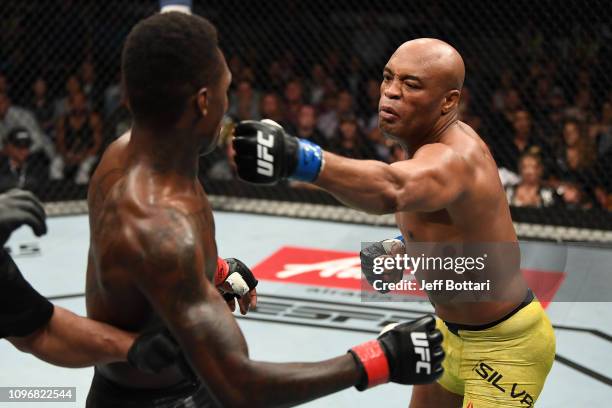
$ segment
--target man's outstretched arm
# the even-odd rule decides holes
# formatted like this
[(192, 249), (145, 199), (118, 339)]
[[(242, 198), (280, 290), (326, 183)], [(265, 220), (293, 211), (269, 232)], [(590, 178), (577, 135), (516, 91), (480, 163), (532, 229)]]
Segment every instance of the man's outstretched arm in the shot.
[(272, 184), (281, 179), (287, 178), (311, 182), (326, 190), (348, 206), (370, 213), (381, 214), (403, 211), (434, 211), (446, 207), (463, 194), (465, 182), (470, 176), (470, 169), (463, 160), (449, 148), (441, 144), (426, 145), (412, 159), (389, 164), (372, 160), (355, 160), (329, 153), (308, 141), (286, 134), (282, 128), (269, 122), (245, 121), (236, 127), (234, 143), (239, 176), (246, 181), (261, 184)]
[[(13, 231), (24, 225), (30, 226), (37, 237), (46, 233), (45, 212), (41, 203), (32, 193), (16, 189), (0, 195), (0, 338), (5, 338), (20, 350), (30, 353), (47, 362), (66, 367), (82, 367), (102, 363), (126, 360), (129, 348), (133, 345), (135, 335), (96, 321), (78, 316), (67, 310), (52, 304), (28, 283), (4, 246)], [(171, 353), (169, 359), (160, 358), (156, 349), (145, 346), (150, 344), (150, 336), (135, 343), (140, 351), (138, 365), (144, 360), (155, 362), (154, 368), (159, 369), (174, 363)]]
[[(440, 334), (429, 324), (428, 328), (407, 326), (388, 333), (388, 344), (383, 347), (383, 338), (353, 348), (350, 353), (325, 361), (314, 363), (267, 363), (254, 361), (249, 358), (246, 342), (237, 324), (218, 291), (205, 276), (205, 263), (209, 269), (215, 267), (216, 260), (205, 260), (199, 237), (195, 235), (188, 216), (174, 209), (165, 209), (162, 214), (151, 219), (148, 226), (141, 225), (131, 236), (139, 237), (140, 242), (128, 250), (135, 256), (133, 264), (142, 266), (136, 272), (135, 280), (179, 343), (195, 371), (223, 406), (232, 407), (242, 406), (267, 407), (296, 405), (356, 385), (362, 389), (391, 380), (406, 383), (434, 381), (441, 373), (442, 350), (439, 346)], [(418, 375), (413, 367), (417, 359), (413, 353), (410, 332), (421, 329), (424, 341), (432, 346), (432, 367)], [(395, 356), (392, 363), (388, 355)]]
[(10, 337), (6, 339), (21, 351), (30, 353), (42, 360), (55, 365), (72, 368), (89, 366), (126, 360), (128, 351), (134, 342), (135, 334), (120, 330), (112, 326), (79, 316), (59, 306), (54, 306), (52, 316), (48, 323), (27, 336), (19, 337)]
[(400, 211), (434, 211), (444, 208), (457, 199), (462, 193), (467, 168), (460, 158), (448, 148), (440, 144), (425, 146), (411, 159), (389, 164), (372, 160), (356, 160), (340, 156), (327, 152), (323, 153), (325, 165), (314, 183), (328, 191), (347, 206), (371, 213), (378, 214), (394, 213)]

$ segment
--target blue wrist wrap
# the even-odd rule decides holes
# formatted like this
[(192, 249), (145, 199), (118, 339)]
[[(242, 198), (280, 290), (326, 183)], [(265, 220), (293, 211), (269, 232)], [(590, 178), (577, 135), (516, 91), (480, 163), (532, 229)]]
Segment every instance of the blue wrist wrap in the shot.
[(321, 147), (307, 140), (299, 139), (298, 158), (296, 169), (290, 178), (297, 180), (310, 182), (315, 180), (318, 176), (322, 166), (323, 158), (323, 153)]

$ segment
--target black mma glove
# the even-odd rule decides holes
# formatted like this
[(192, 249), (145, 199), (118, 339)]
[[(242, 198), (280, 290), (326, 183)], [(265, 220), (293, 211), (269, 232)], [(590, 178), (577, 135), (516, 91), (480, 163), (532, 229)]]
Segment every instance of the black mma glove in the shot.
[(217, 265), (217, 270), (214, 277), (214, 283), (226, 302), (231, 311), (235, 311), (236, 303), (236, 299), (240, 308), (240, 312), (244, 315), (252, 308), (256, 307), (257, 299), (256, 287), (258, 282), (250, 269), (242, 262), (234, 258), (228, 258), (226, 259), (218, 258)]
[(245, 181), (257, 184), (274, 184), (283, 179), (289, 178), (297, 180), (310, 182), (317, 178), (322, 167), (323, 161), (322, 149), (317, 145), (307, 140), (297, 138), (286, 133), (282, 127), (273, 121), (266, 119), (260, 121), (243, 121), (235, 128), (233, 145), (236, 152), (235, 160), (239, 177)]
[(214, 283), (226, 300), (234, 298), (240, 298), (248, 293), (257, 286), (258, 282), (252, 272), (244, 263), (237, 259), (233, 258), (228, 258), (224, 259), (219, 257), (217, 263), (217, 271), (214, 278)]
[(0, 195), (0, 248), (4, 247), (13, 231), (25, 224), (30, 226), (37, 237), (46, 234), (47, 228), (45, 221), (46, 215), (42, 205), (35, 195), (27, 191), (17, 189), (13, 189)]
[(349, 350), (362, 370), (362, 379), (355, 387), (361, 391), (380, 384), (391, 382), (402, 384), (424, 384), (433, 382), (441, 376), (443, 372), (442, 363), (444, 355), (441, 345), (443, 338), (441, 332), (435, 328), (435, 320), (433, 316), (429, 315), (414, 321), (396, 324), (392, 328), (386, 327), (377, 339), (364, 343)]
[(394, 239), (389, 239), (371, 244), (360, 251), (361, 268), (363, 273), (370, 284), (381, 293), (387, 293), (389, 290), (385, 287), (383, 289), (379, 282), (375, 287), (375, 281), (398, 283), (404, 274), (404, 269), (400, 269), (394, 268), (390, 270), (381, 266), (382, 263), (386, 257), (393, 257), (399, 254), (405, 254), (405, 245), (403, 237), (400, 236)]
[(135, 341), (131, 348), (129, 349), (127, 359), (130, 365), (144, 372), (151, 374), (158, 373), (163, 369), (176, 365), (184, 376), (193, 383), (197, 381), (197, 377), (189, 365), (180, 347), (167, 328), (163, 327), (148, 330), (142, 333)]

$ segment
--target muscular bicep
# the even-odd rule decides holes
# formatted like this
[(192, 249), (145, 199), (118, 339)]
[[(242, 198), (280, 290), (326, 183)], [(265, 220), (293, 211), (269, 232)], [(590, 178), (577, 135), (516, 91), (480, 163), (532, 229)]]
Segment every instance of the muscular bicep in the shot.
[(470, 171), (464, 160), (447, 147), (439, 145), (432, 145), (420, 150), (412, 159), (393, 163), (389, 167), (395, 186), (395, 190), (397, 211), (435, 211), (446, 208), (461, 196), (465, 189), (467, 179)]
[(152, 306), (168, 327), (182, 347), (197, 374), (208, 384), (213, 392), (217, 395), (230, 391), (228, 381), (230, 370), (238, 369), (248, 358), (246, 343), (241, 332), (221, 296), (205, 276), (204, 271), (205, 258), (202, 248), (187, 217), (181, 213), (174, 211), (170, 212), (152, 223), (153, 227), (146, 230), (141, 237), (142, 269), (136, 274), (137, 285), (149, 300)]

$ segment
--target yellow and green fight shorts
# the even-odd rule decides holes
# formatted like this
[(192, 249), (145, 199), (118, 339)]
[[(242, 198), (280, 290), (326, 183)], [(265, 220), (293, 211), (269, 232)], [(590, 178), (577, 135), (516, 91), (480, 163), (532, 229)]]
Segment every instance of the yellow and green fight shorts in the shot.
[(542, 389), (553, 362), (555, 354), (555, 336), (552, 326), (541, 305), (530, 290), (524, 302), (508, 315), (496, 322), (481, 326), (470, 326), (453, 324), (437, 319), (437, 328), (444, 334), (443, 346), (446, 356), (443, 363), (444, 373), (437, 383), (450, 392), (464, 396), (462, 408), (533, 407)]

